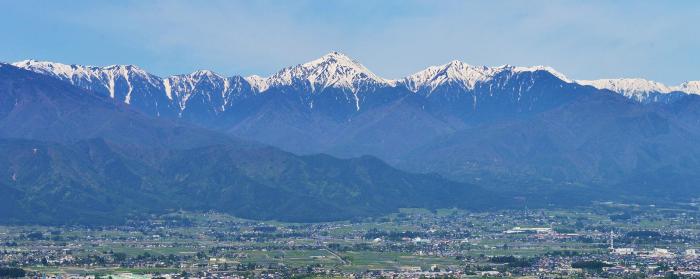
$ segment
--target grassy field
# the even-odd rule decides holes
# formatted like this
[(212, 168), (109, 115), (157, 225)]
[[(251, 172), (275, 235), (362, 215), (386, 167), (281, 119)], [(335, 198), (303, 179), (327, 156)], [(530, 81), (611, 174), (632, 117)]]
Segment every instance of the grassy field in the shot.
[(360, 251), (352, 251), (348, 252), (340, 253), (349, 260), (350, 264), (342, 267), (344, 270), (351, 271), (360, 271), (376, 269), (392, 269), (396, 270), (408, 266), (416, 266), (427, 270), (432, 265), (446, 266), (449, 265), (457, 265), (460, 263), (453, 259), (446, 257), (426, 256), (422, 256), (396, 252), (382, 252)]
[(117, 279), (116, 275), (121, 274), (138, 274), (143, 275), (161, 273), (161, 274), (179, 272), (179, 269), (169, 268), (88, 268), (66, 267), (31, 267), (26, 270), (42, 273), (51, 274), (71, 274), (88, 275), (113, 276), (113, 279)]
[(124, 253), (128, 256), (137, 256), (146, 253), (157, 256), (162, 255), (166, 256), (171, 254), (175, 255), (184, 254), (193, 254), (198, 252), (194, 249), (190, 248), (176, 247), (164, 247), (142, 248), (135, 248), (117, 244), (118, 245), (111, 245), (102, 247), (98, 250), (104, 253), (110, 252), (119, 253)]
[(246, 257), (238, 260), (242, 263), (255, 263), (263, 265), (268, 265), (272, 263), (283, 264), (292, 267), (299, 267), (312, 264), (335, 265), (340, 265), (342, 261), (326, 250), (276, 250), (274, 251), (246, 251), (241, 253), (247, 256)]

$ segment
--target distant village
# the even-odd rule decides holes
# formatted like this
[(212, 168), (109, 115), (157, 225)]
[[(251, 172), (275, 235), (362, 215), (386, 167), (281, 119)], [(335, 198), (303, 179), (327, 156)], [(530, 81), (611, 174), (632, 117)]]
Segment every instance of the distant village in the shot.
[(522, 210), (482, 213), (459, 211), (434, 212), (423, 210), (409, 210), (388, 216), (351, 221), (309, 224), (291, 224), (243, 220), (216, 213), (183, 213), (171, 216), (156, 216), (148, 220), (135, 220), (124, 226), (92, 227), (21, 227), (0, 227), (0, 267), (8, 274), (0, 277), (136, 279), (149, 278), (283, 278), (301, 277), (322, 278), (465, 278), (500, 277), (565, 278), (598, 277), (632, 278), (655, 277), (700, 277), (700, 260), (696, 252), (700, 229), (695, 223), (698, 217), (685, 211), (636, 210), (632, 213), (614, 207), (606, 210), (591, 209), (584, 211), (534, 211)]

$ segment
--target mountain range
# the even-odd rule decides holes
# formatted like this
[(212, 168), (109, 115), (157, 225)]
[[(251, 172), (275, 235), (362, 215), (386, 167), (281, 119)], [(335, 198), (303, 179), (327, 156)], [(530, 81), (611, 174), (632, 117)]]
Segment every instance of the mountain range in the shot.
[[(153, 75), (134, 65), (115, 65), (103, 67), (72, 65), (44, 61), (28, 60), (11, 63), (17, 67), (56, 77), (72, 84), (135, 106), (155, 116), (176, 114), (180, 117), (187, 113), (196, 114), (198, 106), (206, 105), (209, 111), (216, 114), (224, 112), (240, 100), (265, 92), (288, 88), (310, 93), (321, 92), (330, 88), (349, 91), (348, 97), (358, 111), (362, 100), (357, 94), (384, 88), (394, 88), (406, 90), (428, 98), (434, 91), (450, 87), (455, 91), (473, 91), (478, 84), (492, 84), (496, 76), (508, 73), (512, 75), (540, 71), (547, 72), (563, 82), (592, 86), (598, 89), (609, 90), (639, 101), (645, 101), (647, 95), (657, 93), (700, 94), (700, 81), (688, 81), (676, 86), (667, 86), (659, 82), (638, 78), (603, 79), (597, 80), (570, 80), (566, 76), (547, 66), (521, 67), (506, 65), (498, 67), (474, 66), (456, 60), (440, 66), (432, 66), (401, 79), (396, 80), (381, 78), (358, 62), (341, 53), (333, 52), (312, 61), (283, 69), (271, 76), (265, 78), (255, 75), (246, 77), (238, 76), (226, 77), (208, 70), (200, 70), (190, 74), (176, 75), (163, 78)], [(308, 105), (313, 106), (310, 99)]]
[(291, 221), (327, 221), (390, 213), (404, 207), (438, 208), (451, 207), (479, 209), (490, 206), (487, 201), (498, 200), (499, 196), (469, 184), (449, 181), (436, 175), (412, 174), (398, 170), (373, 157), (367, 156), (344, 160), (325, 155), (298, 156), (270, 146), (239, 139), (194, 125), (146, 115), (128, 105), (52, 77), (28, 71), (5, 64), (0, 64), (0, 154), (0, 167), (3, 173), (0, 182), (0, 223), (83, 224), (106, 224), (123, 222), (130, 218), (179, 210), (202, 211), (215, 210), (246, 218)]
[[(694, 143), (700, 141), (700, 81), (690, 81), (675, 87), (641, 79), (573, 80), (549, 67), (474, 66), (458, 61), (432, 67), (398, 80), (384, 79), (344, 54), (332, 52), (315, 60), (283, 69), (268, 77), (226, 77), (207, 70), (161, 78), (132, 65), (94, 67), (28, 60), (0, 66), (5, 73), (0, 111), (0, 135), (9, 147), (27, 140), (60, 145), (65, 154), (79, 154), (84, 146), (97, 146), (121, 156), (133, 169), (150, 170), (154, 173), (134, 173), (132, 177), (149, 177), (151, 193), (169, 193), (161, 187), (211, 189), (204, 194), (217, 196), (228, 185), (245, 177), (263, 185), (286, 185), (272, 196), (281, 198), (269, 206), (284, 204), (282, 196), (294, 200), (299, 191), (316, 197), (318, 208), (338, 205), (331, 217), (313, 216), (307, 208), (272, 210), (264, 214), (248, 205), (227, 209), (236, 214), (253, 218), (269, 218), (323, 220), (384, 213), (406, 206), (485, 208), (489, 206), (510, 206), (513, 200), (526, 200), (528, 205), (568, 205), (600, 200), (671, 202), (691, 199), (700, 193), (696, 186), (700, 181), (700, 148)], [(259, 150), (275, 150), (284, 158), (286, 172), (265, 172), (263, 181), (254, 173), (270, 167), (265, 160), (223, 155), (233, 151), (249, 154), (267, 154)], [(378, 168), (374, 176), (365, 177), (359, 190), (348, 190), (352, 175), (337, 173), (347, 167), (355, 174)], [(173, 179), (172, 168), (192, 169), (196, 181)], [(211, 181), (223, 173), (238, 173), (230, 178), (221, 176), (222, 185)], [(241, 167), (244, 163), (251, 172), (230, 172)], [(308, 167), (319, 172), (295, 168), (298, 164)], [(173, 208), (163, 201), (153, 204), (165, 204), (157, 209)], [(335, 184), (329, 192), (319, 185)], [(391, 189), (373, 187), (379, 181)], [(413, 189), (414, 196), (397, 189)], [(203, 209), (207, 206), (192, 204), (190, 208)], [(249, 202), (260, 199), (251, 192)], [(247, 192), (264, 188), (247, 186)], [(223, 209), (223, 203), (210, 202)]]

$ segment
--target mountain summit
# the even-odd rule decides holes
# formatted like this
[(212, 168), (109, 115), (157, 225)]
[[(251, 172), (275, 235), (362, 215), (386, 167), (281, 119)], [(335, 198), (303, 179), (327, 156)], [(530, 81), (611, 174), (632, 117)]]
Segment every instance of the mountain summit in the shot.
[(445, 84), (453, 84), (465, 90), (473, 90), (477, 82), (482, 82), (491, 78), (498, 72), (496, 68), (480, 67), (476, 67), (457, 60), (455, 60), (446, 64), (438, 66), (432, 66), (422, 71), (418, 72), (403, 79), (401, 83), (405, 85), (410, 90), (414, 92), (425, 91), (429, 93), (433, 91), (438, 87)]
[(373, 86), (388, 86), (391, 82), (377, 76), (364, 66), (346, 55), (338, 52), (331, 52), (317, 59), (306, 63), (283, 69), (265, 80), (268, 87), (293, 86), (309, 85), (312, 91), (318, 91), (330, 87), (349, 90), (355, 92)]

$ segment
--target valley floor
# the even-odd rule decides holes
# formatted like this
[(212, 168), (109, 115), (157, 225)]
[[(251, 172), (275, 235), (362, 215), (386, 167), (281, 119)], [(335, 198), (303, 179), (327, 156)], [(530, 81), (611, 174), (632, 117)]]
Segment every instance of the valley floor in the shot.
[(181, 212), (153, 217), (147, 220), (132, 220), (126, 225), (98, 227), (74, 226), (51, 227), (41, 226), (0, 226), (0, 273), (21, 269), (27, 276), (123, 278), (224, 278), (247, 277), (271, 278), (306, 277), (332, 278), (339, 277), (481, 277), (485, 276), (540, 277), (582, 277), (595, 276), (631, 278), (653, 276), (691, 276), (700, 274), (700, 262), (695, 253), (700, 237), (700, 214), (693, 204), (670, 208), (625, 204), (604, 203), (574, 210), (528, 210), (485, 212), (471, 212), (456, 210), (429, 211), (420, 209), (404, 209), (399, 213), (377, 218), (338, 222), (302, 224), (243, 220), (225, 214)]

